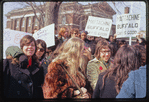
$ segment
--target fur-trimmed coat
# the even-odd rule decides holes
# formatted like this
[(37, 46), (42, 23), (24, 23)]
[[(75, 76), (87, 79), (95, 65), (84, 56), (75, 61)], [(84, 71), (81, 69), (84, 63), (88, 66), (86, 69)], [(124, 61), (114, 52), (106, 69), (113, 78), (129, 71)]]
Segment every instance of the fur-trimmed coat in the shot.
[[(72, 81), (68, 75), (65, 71), (60, 65), (61, 64), (63, 64), (68, 71), (68, 66), (61, 60), (57, 60), (59, 61), (51, 62), (48, 67), (48, 72), (45, 77), (45, 81), (43, 86), (43, 90), (44, 98), (48, 99), (53, 98), (71, 98), (75, 97), (74, 94), (74, 90), (78, 90), (77, 88)], [(76, 77), (73, 75), (71, 75), (73, 78), (77, 83), (80, 87), (81, 89), (81, 87), (85, 87), (86, 83), (84, 75), (80, 72), (78, 70)]]

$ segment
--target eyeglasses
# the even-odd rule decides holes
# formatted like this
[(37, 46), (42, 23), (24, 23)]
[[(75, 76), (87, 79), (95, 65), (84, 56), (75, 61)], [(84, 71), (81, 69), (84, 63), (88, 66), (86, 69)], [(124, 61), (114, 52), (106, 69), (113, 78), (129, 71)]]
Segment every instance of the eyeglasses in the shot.
[(108, 54), (112, 52), (110, 51), (99, 51), (103, 54), (109, 53)]
[(44, 50), (43, 48), (38, 48), (37, 46), (37, 50), (41, 52), (45, 51)]

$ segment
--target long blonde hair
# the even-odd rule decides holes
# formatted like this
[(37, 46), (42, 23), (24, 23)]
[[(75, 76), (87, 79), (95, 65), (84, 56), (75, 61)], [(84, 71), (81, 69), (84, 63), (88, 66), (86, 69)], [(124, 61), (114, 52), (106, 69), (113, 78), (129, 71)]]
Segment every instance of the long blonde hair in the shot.
[(83, 52), (84, 45), (84, 41), (79, 38), (75, 37), (73, 38), (71, 38), (66, 42), (62, 51), (61, 54), (60, 54), (53, 60), (56, 61), (60, 59), (67, 62), (68, 67), (69, 66), (68, 70), (70, 74), (72, 74), (76, 75), (76, 71), (77, 72), (79, 67), (81, 66), (82, 60), (82, 55), (81, 55)]

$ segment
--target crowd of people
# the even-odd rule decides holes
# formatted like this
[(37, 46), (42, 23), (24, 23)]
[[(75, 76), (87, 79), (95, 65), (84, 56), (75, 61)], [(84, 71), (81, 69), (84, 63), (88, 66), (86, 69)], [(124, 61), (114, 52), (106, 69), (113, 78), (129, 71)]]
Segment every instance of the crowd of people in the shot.
[(9, 98), (27, 98), (50, 99), (63, 99), (68, 98), (77, 99), (108, 98), (146, 98), (146, 42), (144, 38), (137, 37), (136, 44), (130, 46), (125, 40), (116, 40), (116, 34), (109, 36), (109, 39), (98, 37), (88, 36), (88, 32), (84, 30), (80, 31), (76, 28), (73, 28), (70, 32), (66, 27), (62, 27), (59, 31), (58, 36), (55, 36), (55, 45), (47, 48), (46, 42), (40, 39), (35, 40), (33, 37), (34, 36), (26, 35), (20, 40), (20, 48), (16, 46), (11, 46), (7, 48), (6, 52), (6, 59), (3, 59), (3, 71), (4, 93), (4, 97)]

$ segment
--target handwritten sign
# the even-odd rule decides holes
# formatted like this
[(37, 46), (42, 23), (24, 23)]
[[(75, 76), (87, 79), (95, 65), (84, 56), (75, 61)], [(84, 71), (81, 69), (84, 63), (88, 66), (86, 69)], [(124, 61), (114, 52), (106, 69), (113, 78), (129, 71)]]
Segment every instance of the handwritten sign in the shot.
[(16, 46), (20, 47), (20, 40), (24, 37), (22, 36), (29, 35), (33, 35), (30, 33), (28, 33), (20, 31), (12, 30), (8, 29), (4, 29), (3, 32), (3, 56), (4, 60), (6, 57), (5, 53), (6, 49), (10, 46)]
[(47, 45), (47, 47), (49, 47), (55, 45), (55, 35), (54, 37), (55, 24), (50, 24), (52, 25), (49, 25), (39, 30), (35, 33), (34, 32), (33, 36), (37, 41), (37, 39), (41, 39), (45, 41)]
[(139, 31), (140, 25), (140, 16), (142, 15), (138, 14), (124, 14), (122, 15), (117, 15), (116, 22), (116, 30), (117, 38), (128, 37), (136, 37), (136, 35)]
[(108, 38), (110, 33), (112, 22), (112, 20), (110, 19), (103, 18), (97, 17), (89, 16), (86, 26), (85, 31), (88, 31), (88, 35), (97, 37), (101, 37), (100, 36), (104, 38)]

